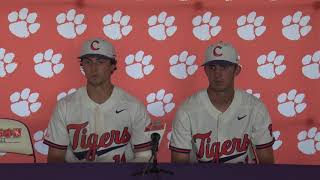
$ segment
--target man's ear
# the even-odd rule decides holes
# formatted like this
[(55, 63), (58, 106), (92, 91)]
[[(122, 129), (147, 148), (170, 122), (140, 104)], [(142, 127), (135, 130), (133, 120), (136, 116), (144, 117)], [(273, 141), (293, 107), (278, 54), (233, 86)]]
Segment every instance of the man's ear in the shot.
[(112, 69), (111, 73), (112, 75), (117, 68), (115, 64), (112, 64)]
[(207, 77), (208, 75), (208, 70), (207, 66), (203, 66), (205, 74), (206, 74)]
[(236, 65), (235, 70), (235, 76), (236, 76), (240, 74), (241, 70), (242, 69), (240, 65)]

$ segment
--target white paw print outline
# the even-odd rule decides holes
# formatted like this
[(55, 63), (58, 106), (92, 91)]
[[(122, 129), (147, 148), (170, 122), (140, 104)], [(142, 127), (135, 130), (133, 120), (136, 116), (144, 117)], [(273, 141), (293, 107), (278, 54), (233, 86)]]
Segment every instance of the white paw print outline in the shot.
[(198, 65), (196, 63), (195, 65), (196, 57), (195, 55), (188, 55), (188, 51), (184, 51), (179, 54), (181, 55), (174, 54), (176, 55), (171, 56), (169, 60), (170, 66), (170, 74), (174, 77), (178, 79), (185, 79), (189, 76), (193, 75), (197, 70), (198, 69)]
[(283, 142), (282, 143), (282, 139), (281, 141), (280, 138), (281, 132), (279, 131), (273, 131), (273, 136), (275, 139), (275, 141), (273, 145), (272, 146), (273, 150), (278, 150), (281, 146)]
[(166, 40), (168, 36), (169, 37), (173, 36), (177, 29), (177, 26), (174, 26), (173, 24), (175, 20), (175, 18), (176, 17), (172, 16), (167, 17), (167, 13), (164, 11), (160, 13), (159, 16), (154, 15), (148, 18), (148, 26), (149, 24), (148, 32), (151, 37), (156, 40)]
[(310, 79), (319, 79), (320, 77), (320, 50), (317, 50), (312, 56), (308, 54), (303, 57), (302, 62), (303, 67), (302, 68), (302, 72), (304, 76)]
[(35, 92), (36, 93), (31, 93), (31, 90), (28, 88), (26, 88), (22, 90), (21, 93), (17, 91), (11, 94), (10, 98), (11, 104), (11, 111), (15, 114), (21, 117), (26, 117), (30, 116), (31, 112), (33, 113), (38, 111), (39, 110), (41, 106), (41, 102), (37, 102), (39, 95), (39, 93)]
[(255, 92), (255, 94), (252, 89), (247, 89), (246, 92), (253, 95), (254, 96), (259, 99), (261, 97), (260, 93)]
[(260, 55), (257, 59), (258, 66), (257, 69), (258, 74), (262, 77), (266, 79), (272, 79), (282, 74), (286, 69), (286, 65), (284, 63), (283, 65), (284, 59), (285, 59), (283, 55), (277, 55), (277, 52), (275, 51), (270, 51), (267, 56), (263, 54), (264, 55)]
[(47, 131), (47, 129), (43, 130), (45, 131), (40, 130), (36, 132), (33, 136), (33, 137), (35, 144), (34, 142), (34, 147), (38, 153), (42, 154), (43, 155), (47, 155), (48, 153), (48, 149), (49, 149), (47, 145), (43, 143), (45, 135)]
[(67, 92), (62, 92), (57, 95), (57, 101), (58, 101), (67, 96), (68, 95), (72, 94), (72, 93), (76, 92), (77, 89), (73, 88), (71, 89), (66, 93)]
[(128, 15), (122, 16), (122, 11), (118, 10), (119, 11), (114, 12), (113, 16), (110, 14), (105, 15), (102, 20), (104, 25), (103, 30), (104, 34), (108, 37), (113, 40), (118, 40), (122, 39), (123, 36), (128, 36), (128, 34), (132, 31), (133, 27), (129, 24), (130, 18)]
[(83, 14), (77, 14), (76, 16), (76, 10), (72, 9), (71, 9), (66, 13), (60, 13), (60, 14), (56, 16), (57, 28), (57, 32), (63, 37), (67, 39), (73, 39), (80, 35), (84, 33), (87, 28), (87, 25), (83, 23), (83, 21), (85, 17)]
[(152, 115), (156, 117), (161, 117), (170, 112), (174, 109), (175, 105), (176, 104), (172, 102), (173, 96), (173, 94), (171, 93), (166, 93), (164, 89), (160, 89), (157, 93), (151, 92), (146, 98), (148, 104), (147, 107), (148, 112)]
[(60, 53), (54, 54), (52, 53), (54, 53), (52, 49), (48, 49), (43, 53), (37, 53), (33, 58), (33, 59), (35, 63), (34, 69), (37, 74), (41, 77), (46, 78), (52, 78), (55, 74), (59, 74), (63, 69), (65, 64), (61, 63), (62, 56)]
[(135, 55), (131, 54), (129, 55), (125, 58), (126, 70), (127, 75), (135, 79), (141, 79), (145, 76), (151, 74), (151, 73), (154, 69), (154, 65), (152, 63), (151, 65), (152, 56), (150, 55), (144, 55), (144, 51), (140, 50)]
[(17, 67), (17, 63), (13, 62), (14, 60), (15, 54), (11, 52), (6, 53), (6, 50), (4, 48), (0, 48), (0, 77), (2, 78), (9, 74), (13, 73)]
[(202, 16), (199, 15), (193, 18), (192, 23), (194, 27), (193, 30), (193, 35), (200, 40), (204, 41), (209, 40), (213, 37), (218, 35), (222, 28), (222, 27), (218, 25), (220, 18), (219, 16), (212, 16), (212, 13), (208, 11)]
[(297, 146), (301, 153), (308, 155), (312, 155), (316, 153), (316, 151), (320, 151), (320, 131), (318, 131), (316, 127), (313, 127), (308, 130), (309, 131), (304, 130), (299, 133), (298, 133), (297, 137), (298, 141), (299, 141)]
[(253, 40), (257, 37), (261, 36), (266, 30), (266, 26), (262, 25), (265, 17), (261, 16), (256, 17), (256, 13), (257, 12), (253, 11), (249, 13), (248, 16), (243, 15), (238, 18), (237, 21), (238, 29), (237, 27), (237, 32), (240, 38), (244, 39), (245, 40)]
[(29, 10), (26, 8), (22, 8), (19, 12), (15, 11), (11, 12), (8, 16), (9, 25), (9, 29), (11, 33), (20, 38), (26, 38), (30, 36), (30, 34), (34, 34), (35, 33), (39, 30), (40, 26), (40, 24), (35, 22), (37, 17), (37, 13), (34, 12), (30, 13), (29, 14)]
[(282, 33), (284, 37), (290, 40), (299, 40), (300, 38), (305, 36), (311, 31), (312, 27), (313, 26), (308, 25), (308, 24), (310, 20), (310, 16), (302, 16), (302, 12), (300, 11), (296, 11), (293, 16), (289, 15), (283, 18), (282, 21), (283, 28), (282, 29)]
[(286, 117), (291, 117), (295, 116), (300, 113), (304, 111), (307, 105), (307, 104), (303, 102), (305, 95), (306, 94), (301, 93), (297, 93), (297, 91), (296, 89), (292, 89), (288, 93), (282, 93), (278, 96), (277, 100), (279, 104), (278, 105), (278, 110), (280, 113), (281, 114)]

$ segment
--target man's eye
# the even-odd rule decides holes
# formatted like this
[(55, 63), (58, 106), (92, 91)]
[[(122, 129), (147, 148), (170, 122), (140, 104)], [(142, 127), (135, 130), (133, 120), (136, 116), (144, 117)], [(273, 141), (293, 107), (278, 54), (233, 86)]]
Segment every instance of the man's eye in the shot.
[(83, 60), (82, 63), (85, 64), (89, 64), (90, 62), (91, 61)]

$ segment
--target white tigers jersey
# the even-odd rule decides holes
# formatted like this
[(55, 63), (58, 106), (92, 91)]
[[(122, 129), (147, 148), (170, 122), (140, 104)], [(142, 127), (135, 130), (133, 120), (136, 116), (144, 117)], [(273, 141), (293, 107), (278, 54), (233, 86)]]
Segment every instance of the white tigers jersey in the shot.
[(45, 138), (44, 143), (55, 148), (67, 150), (65, 158), (65, 162), (79, 162), (92, 161), (115, 162), (125, 162), (134, 158), (133, 150), (136, 149), (150, 147), (151, 141), (145, 132), (146, 127), (151, 123), (151, 121), (144, 106), (134, 98), (118, 87), (114, 87), (112, 94), (107, 101), (102, 104), (98, 104), (89, 98), (85, 87), (82, 87), (74, 93), (67, 96), (59, 101), (51, 118)]
[(205, 89), (188, 98), (177, 111), (172, 127), (173, 127), (170, 144), (170, 150), (181, 153), (190, 153), (190, 161), (195, 162), (235, 163), (256, 163), (255, 153), (253, 148), (260, 149), (272, 146), (274, 141), (272, 133), (272, 126), (271, 119), (267, 110), (263, 103), (258, 99), (250, 94), (239, 90), (235, 90), (235, 94), (232, 102), (226, 111), (222, 113), (214, 107), (210, 100), (206, 89)]

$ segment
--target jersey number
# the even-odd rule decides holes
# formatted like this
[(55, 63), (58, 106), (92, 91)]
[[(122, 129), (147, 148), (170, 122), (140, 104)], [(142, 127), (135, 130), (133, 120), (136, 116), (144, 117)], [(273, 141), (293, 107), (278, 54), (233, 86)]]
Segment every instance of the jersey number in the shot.
[(120, 155), (117, 155), (113, 156), (113, 161), (114, 159), (115, 163), (125, 163), (126, 161), (126, 159), (125, 154), (122, 154), (121, 158)]

